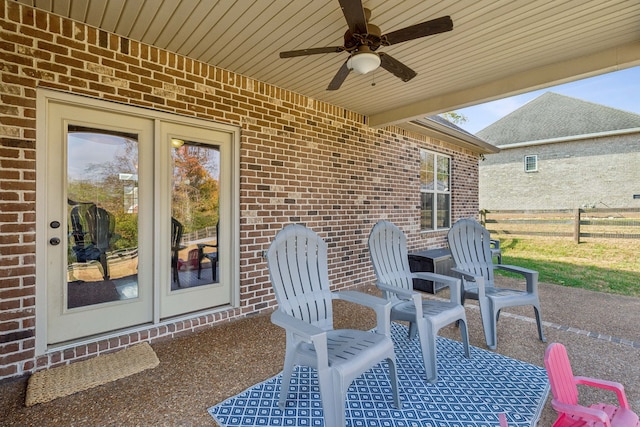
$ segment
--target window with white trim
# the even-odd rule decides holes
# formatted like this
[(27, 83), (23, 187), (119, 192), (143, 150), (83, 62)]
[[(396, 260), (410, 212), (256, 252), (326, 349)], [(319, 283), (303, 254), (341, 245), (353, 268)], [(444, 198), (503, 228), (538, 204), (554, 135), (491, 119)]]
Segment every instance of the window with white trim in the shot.
[(420, 192), (421, 214), (420, 225), (422, 231), (430, 231), (449, 228), (451, 215), (451, 158), (440, 154), (421, 149), (420, 152)]
[(527, 172), (537, 172), (538, 170), (538, 156), (536, 155), (526, 155), (524, 158), (524, 171)]

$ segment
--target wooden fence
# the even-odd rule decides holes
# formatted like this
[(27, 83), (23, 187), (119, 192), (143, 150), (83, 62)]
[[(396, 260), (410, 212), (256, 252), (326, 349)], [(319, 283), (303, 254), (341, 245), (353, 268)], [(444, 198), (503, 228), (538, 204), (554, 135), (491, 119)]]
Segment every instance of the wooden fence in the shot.
[(217, 230), (216, 226), (210, 226), (205, 228), (201, 229), (188, 233), (184, 233), (181, 241), (183, 244), (187, 244), (208, 239), (209, 239), (215, 236), (217, 240)]
[(578, 244), (582, 238), (597, 238), (640, 239), (640, 208), (612, 209), (595, 209), (557, 210), (536, 210), (480, 211), (480, 220), (491, 233), (500, 234), (559, 237), (572, 238)]

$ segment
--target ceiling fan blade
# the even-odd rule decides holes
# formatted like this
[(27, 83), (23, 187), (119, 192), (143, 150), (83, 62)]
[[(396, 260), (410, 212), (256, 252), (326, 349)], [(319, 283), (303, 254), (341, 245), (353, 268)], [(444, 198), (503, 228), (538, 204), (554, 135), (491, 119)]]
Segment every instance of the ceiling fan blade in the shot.
[(453, 23), (450, 16), (444, 16), (439, 18), (414, 25), (398, 30), (391, 32), (382, 36), (384, 41), (386, 40), (385, 44), (391, 45), (427, 36), (449, 31), (453, 30)]
[(345, 81), (351, 70), (347, 66), (347, 61), (345, 61), (332, 80), (326, 90), (335, 90), (339, 89), (344, 81)]
[(333, 47), (328, 47), (312, 48), (299, 50), (280, 52), (280, 58), (288, 58), (302, 56), (318, 54), (331, 53), (338, 53), (344, 51), (344, 47), (340, 46), (331, 46)]
[(339, 0), (341, 8), (347, 22), (350, 31), (354, 34), (367, 34), (367, 21), (364, 9), (361, 0)]
[(402, 63), (395, 59), (389, 55), (384, 53), (379, 53), (380, 58), (381, 62), (381, 67), (390, 72), (403, 81), (406, 82), (414, 78), (417, 74), (417, 73)]

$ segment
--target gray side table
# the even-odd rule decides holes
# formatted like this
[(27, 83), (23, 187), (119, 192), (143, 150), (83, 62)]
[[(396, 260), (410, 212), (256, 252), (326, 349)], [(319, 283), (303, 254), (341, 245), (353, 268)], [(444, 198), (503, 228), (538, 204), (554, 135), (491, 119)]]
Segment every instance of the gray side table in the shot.
[[(450, 276), (452, 276), (451, 269), (454, 265), (449, 248), (434, 249), (412, 252), (408, 254), (409, 265), (412, 272), (430, 272)], [(413, 283), (414, 289), (434, 294), (446, 286), (440, 284), (435, 285), (432, 281), (417, 279), (413, 279)]]

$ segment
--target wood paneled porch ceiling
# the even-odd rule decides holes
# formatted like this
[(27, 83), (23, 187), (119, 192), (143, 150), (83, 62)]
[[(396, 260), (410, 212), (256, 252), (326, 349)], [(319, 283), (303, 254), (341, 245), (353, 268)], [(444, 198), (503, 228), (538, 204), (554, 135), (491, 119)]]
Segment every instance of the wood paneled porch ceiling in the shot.
[(313, 47), (342, 45), (346, 23), (337, 0), (19, 0), (12, 0), (46, 10), (117, 34), (171, 51), (367, 115), (371, 126), (405, 122), (421, 117), (560, 83), (629, 67), (640, 64), (640, 1), (632, 0), (363, 0), (364, 6), (372, 11), (371, 21), (385, 33), (445, 15), (452, 16), (454, 31), (380, 48), (416, 71), (418, 76), (406, 84), (382, 69), (366, 75), (350, 74), (339, 91), (327, 91), (326, 87), (348, 55), (344, 52), (285, 59), (279, 59), (278, 52)]

